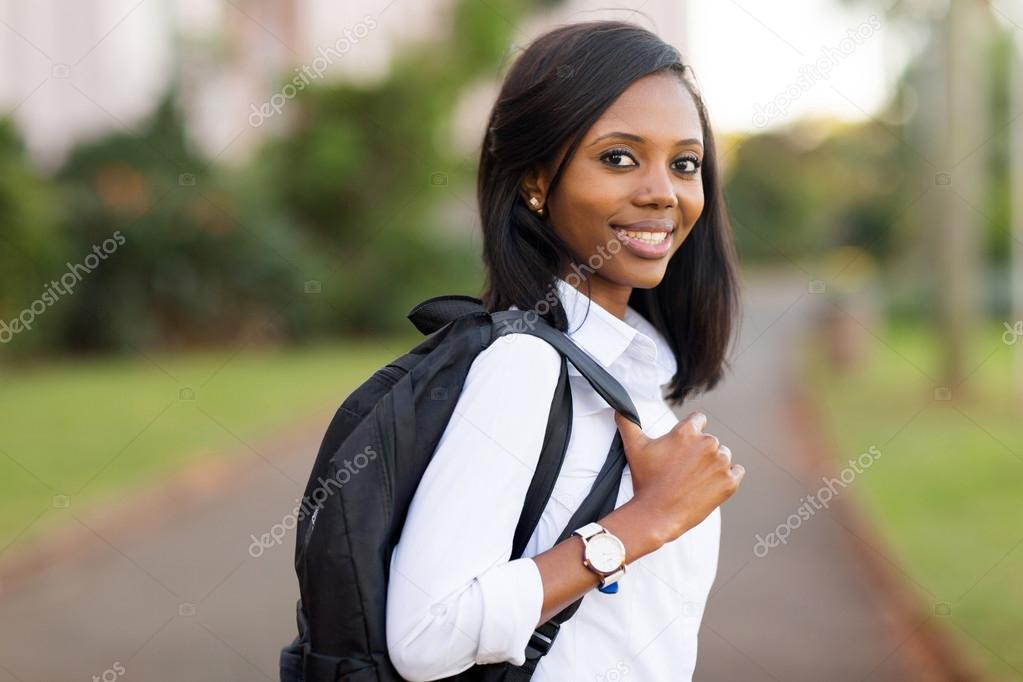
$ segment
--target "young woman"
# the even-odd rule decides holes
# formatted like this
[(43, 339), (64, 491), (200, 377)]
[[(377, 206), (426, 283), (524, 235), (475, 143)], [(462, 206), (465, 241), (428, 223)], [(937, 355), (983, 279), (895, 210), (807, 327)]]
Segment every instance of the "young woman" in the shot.
[[(623, 384), (639, 411), (642, 430), (610, 408), (570, 364), (573, 411), (570, 442), (554, 492), (522, 558), (509, 561), (513, 532), (538, 458), (560, 369), (560, 354), (543, 340), (523, 334), (501, 337), (476, 358), (450, 421), (416, 493), (391, 564), (387, 608), (388, 655), (407, 680), (439, 680), (478, 664), (508, 661), (521, 666), (533, 630), (585, 593), (580, 609), (564, 625), (531, 679), (543, 682), (628, 679), (656, 682), (690, 680), (695, 666), (698, 628), (717, 566), (721, 504), (735, 492), (745, 473), (715, 436), (704, 432), (706, 417), (696, 411), (679, 422), (672, 410), (693, 393), (713, 388), (723, 375), (738, 300), (734, 249), (720, 187), (714, 141), (703, 103), (676, 50), (648, 31), (630, 23), (600, 21), (566, 25), (541, 36), (520, 55), (508, 73), (490, 117), (482, 147), (478, 181), (487, 280), (483, 298), (488, 310), (532, 310), (566, 334)], [(628, 461), (614, 511), (560, 543), (554, 543), (592, 484), (617, 429), (621, 430)]]

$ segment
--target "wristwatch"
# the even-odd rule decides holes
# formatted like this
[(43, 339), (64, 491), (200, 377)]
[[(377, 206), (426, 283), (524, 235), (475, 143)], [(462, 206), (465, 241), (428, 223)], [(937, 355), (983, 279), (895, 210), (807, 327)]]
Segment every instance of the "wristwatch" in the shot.
[(618, 589), (618, 579), (625, 573), (625, 562), (626, 554), (624, 545), (619, 538), (596, 522), (591, 522), (575, 530), (573, 534), (581, 537), (584, 543), (584, 565), (602, 578), (598, 589), (605, 593), (616, 593)]

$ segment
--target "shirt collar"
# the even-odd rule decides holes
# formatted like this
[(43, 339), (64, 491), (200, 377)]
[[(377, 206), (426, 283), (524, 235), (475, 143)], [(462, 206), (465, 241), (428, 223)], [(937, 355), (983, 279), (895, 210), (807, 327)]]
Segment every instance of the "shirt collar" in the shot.
[[(635, 361), (655, 368), (656, 386), (660, 387), (672, 380), (677, 368), (677, 364), (673, 353), (659, 331), (631, 306), (627, 306), (624, 320), (620, 319), (558, 276), (556, 282), (558, 293), (568, 319), (567, 335), (606, 369), (611, 370), (612, 365), (625, 354)], [(569, 363), (569, 373), (578, 375), (578, 371)]]
[[(661, 389), (672, 380), (677, 370), (677, 363), (673, 352), (660, 332), (631, 306), (627, 306), (624, 320), (618, 318), (561, 278), (555, 277), (557, 292), (565, 310), (568, 323), (566, 334), (585, 352), (597, 361), (625, 386), (630, 393), (637, 392), (655, 399), (662, 398)], [(625, 356), (634, 362), (652, 369), (656, 384), (635, 380), (636, 372), (626, 371), (617, 361)], [(592, 405), (581, 405), (584, 414), (608, 407), (604, 401), (593, 393)], [(570, 361), (567, 366), (568, 375), (582, 376)], [(513, 304), (509, 309), (518, 310)]]
[[(651, 400), (663, 400), (665, 387), (675, 375), (677, 365), (673, 352), (659, 331), (633, 308), (627, 306), (624, 320), (618, 318), (561, 278), (556, 278), (557, 292), (565, 310), (568, 321), (567, 335), (585, 352), (592, 357), (623, 385), (631, 396), (642, 396)], [(582, 391), (577, 395), (573, 394), (573, 414), (580, 417), (612, 409), (595, 391)], [(584, 382), (579, 372), (571, 362), (566, 364), (568, 374)], [(518, 310), (513, 304), (510, 309)]]

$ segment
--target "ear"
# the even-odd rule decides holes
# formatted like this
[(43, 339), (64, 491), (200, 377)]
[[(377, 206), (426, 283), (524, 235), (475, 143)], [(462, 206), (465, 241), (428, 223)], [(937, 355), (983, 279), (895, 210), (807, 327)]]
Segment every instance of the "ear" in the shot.
[(541, 206), (546, 206), (547, 190), (549, 186), (549, 180), (543, 168), (536, 166), (527, 172), (520, 185), (520, 195), (528, 207), (530, 198), (535, 198), (539, 200)]

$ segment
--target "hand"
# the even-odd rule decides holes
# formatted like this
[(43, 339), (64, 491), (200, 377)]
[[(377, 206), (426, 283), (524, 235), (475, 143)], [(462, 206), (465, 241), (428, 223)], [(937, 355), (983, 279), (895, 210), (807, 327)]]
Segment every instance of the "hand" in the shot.
[(622, 436), (626, 457), (631, 471), (634, 495), (630, 502), (647, 510), (663, 542), (674, 540), (708, 516), (712, 511), (735, 493), (745, 474), (744, 466), (731, 463), (731, 451), (714, 436), (703, 432), (707, 419), (700, 411), (691, 413), (660, 438), (650, 439), (632, 422), (616, 411), (615, 419)]

